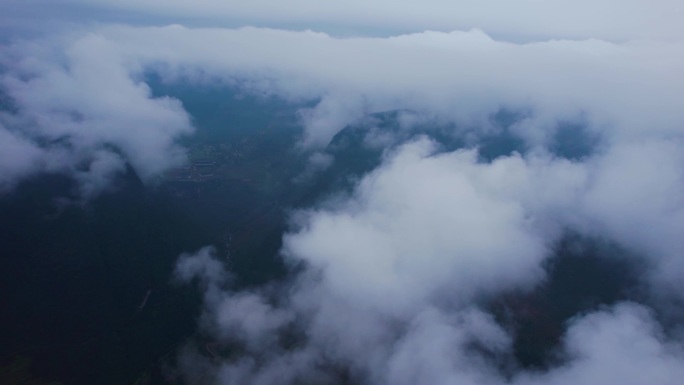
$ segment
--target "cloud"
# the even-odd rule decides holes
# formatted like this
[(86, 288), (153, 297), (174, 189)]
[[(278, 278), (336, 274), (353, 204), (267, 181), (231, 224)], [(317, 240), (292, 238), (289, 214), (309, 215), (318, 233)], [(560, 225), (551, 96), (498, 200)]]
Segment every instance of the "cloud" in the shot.
[(185, 0), (143, 0), (139, 1), (85, 0), (64, 0), (57, 3), (33, 0), (22, 6), (14, 5), (16, 15), (23, 16), (38, 7), (80, 10), (94, 19), (157, 22), (169, 23), (173, 20), (206, 25), (251, 25), (298, 29), (327, 29), (349, 34), (367, 33), (392, 34), (429, 30), (446, 31), (477, 28), (486, 30), (500, 38), (536, 40), (596, 38), (610, 40), (628, 40), (636, 38), (682, 38), (682, 30), (678, 21), (682, 11), (681, 3), (675, 0), (660, 0), (656, 3), (643, 0), (601, 0), (595, 1), (543, 0), (483, 0), (428, 1), (402, 0), (398, 1), (380, 0), (367, 1), (353, 0), (342, 3), (328, 0), (295, 0), (286, 5), (273, 0), (258, 0), (247, 3), (234, 1), (206, 0), (200, 2)]
[[(125, 23), (66, 27), (56, 36), (24, 37), (2, 47), (0, 87), (4, 110), (0, 116), (0, 188), (8, 190), (19, 181), (48, 171), (74, 176), (84, 196), (94, 196), (129, 165), (147, 182), (185, 159), (176, 139), (192, 133), (190, 118), (177, 99), (153, 96), (144, 75), (153, 71), (170, 81), (181, 79), (200, 86), (212, 82), (313, 105), (299, 111), (304, 132), (299, 149), (312, 150), (310, 175), (332, 162), (324, 149), (342, 128), (372, 113), (401, 110), (422, 118), (419, 123), (449, 127), (454, 138), (467, 138), (468, 148), (447, 151), (432, 139), (375, 130), (366, 136), (366, 145), (388, 146), (380, 165), (362, 177), (349, 193), (295, 213), (292, 228), (284, 237), (283, 257), (303, 269), (288, 282), (239, 292), (231, 290), (231, 276), (208, 248), (180, 257), (175, 276), (179, 281), (198, 281), (206, 303), (200, 320), (201, 336), (239, 354), (213, 354), (207, 362), (199, 345), (182, 352), (189, 384), (202, 375), (219, 384), (322, 383), (356, 382), (374, 384), (419, 383), (507, 384), (626, 383), (674, 383), (682, 374), (680, 342), (666, 334), (645, 305), (627, 304), (579, 315), (564, 328), (563, 361), (545, 371), (531, 371), (518, 367), (513, 349), (516, 334), (486, 308), (489, 301), (511, 293), (532, 293), (545, 279), (544, 265), (552, 255), (553, 246), (567, 230), (616, 243), (630, 251), (624, 257), (649, 261), (645, 276), (657, 295), (681, 292), (681, 235), (684, 228), (682, 111), (684, 54), (679, 1), (542, 1), (370, 2), (225, 3), (144, 0), (135, 2), (66, 1), (59, 4), (95, 12), (114, 9), (164, 20), (181, 15), (211, 25), (228, 14), (232, 23), (282, 27), (207, 28), (132, 26)], [(560, 128), (578, 126), (596, 141), (594, 148), (576, 159), (566, 159), (552, 149)], [(501, 154), (489, 162), (479, 158), (480, 139), (503, 131), (525, 141), (521, 153)], [(336, 25), (393, 31), (347, 35), (306, 30), (320, 23), (332, 32)], [(516, 116), (504, 125), (495, 116), (503, 112)], [(405, 120), (401, 129), (410, 132), (416, 124)]]
[[(188, 379), (190, 383), (200, 376), (218, 384), (266, 384), (275, 380), (285, 384), (298, 383), (344, 383), (348, 381), (373, 384), (458, 383), (477, 385), (530, 384), (566, 384), (577, 383), (596, 384), (610, 382), (640, 384), (650, 380), (665, 384), (677, 384), (684, 368), (681, 362), (683, 352), (681, 342), (668, 339), (647, 308), (633, 303), (621, 303), (609, 308), (576, 317), (569, 324), (558, 352), (563, 361), (547, 370), (530, 370), (517, 367), (503, 371), (502, 367), (511, 357), (513, 336), (489, 314), (476, 308), (450, 309), (428, 307), (395, 321), (382, 316), (382, 310), (357, 306), (352, 302), (340, 303), (340, 298), (325, 291), (320, 282), (308, 281), (310, 288), (296, 290), (294, 296), (299, 298), (276, 310), (259, 305), (258, 317), (275, 312), (295, 312), (306, 323), (298, 325), (306, 331), (305, 339), (287, 348), (275, 342), (284, 331), (272, 328), (280, 318), (250, 324), (251, 331), (247, 333), (233, 322), (218, 323), (221, 331), (235, 333), (243, 338), (256, 337), (242, 342), (248, 345), (246, 353), (223, 361)], [(239, 322), (253, 319), (254, 310), (228, 304), (244, 301), (245, 295), (225, 292), (223, 302), (235, 316), (243, 314)], [(192, 368), (197, 369), (208, 363), (199, 353), (195, 353)], [(316, 297), (316, 301), (303, 306), (301, 296)], [(256, 303), (263, 300), (250, 296), (249, 302)], [(271, 342), (258, 344), (266, 335)]]
[[(483, 344), (491, 351), (502, 353), (510, 349), (510, 338), (493, 320), (491, 316), (476, 309), (468, 308), (450, 314), (436, 308), (426, 307), (397, 318), (387, 314), (383, 308), (369, 308), (351, 298), (330, 291), (325, 281), (310, 280), (306, 275), (289, 291), (281, 292), (278, 307), (267, 304), (268, 297), (263, 293), (254, 294), (224, 292), (218, 306), (208, 301), (205, 314), (213, 315), (214, 324), (203, 323), (205, 332), (209, 331), (221, 341), (239, 342), (247, 353), (225, 361), (197, 376), (206, 376), (209, 372), (217, 384), (267, 384), (276, 380), (282, 383), (340, 383), (341, 376), (373, 383), (411, 383), (415, 380), (464, 379), (495, 378), (496, 370), (487, 369), (485, 360), (477, 354), (467, 354), (466, 346), (473, 343)], [(283, 337), (292, 327), (303, 332), (291, 346), (283, 346)], [(204, 251), (200, 251), (197, 258), (202, 265), (206, 262)], [(194, 257), (184, 256), (182, 266)]]
[(684, 371), (682, 345), (678, 342), (668, 341), (657, 323), (646, 309), (638, 305), (626, 303), (609, 310), (595, 313), (577, 319), (569, 328), (566, 336), (565, 346), (566, 354), (572, 357), (566, 365), (542, 374), (533, 373), (522, 375), (516, 382), (522, 384), (547, 384), (556, 385), (581, 383), (588, 384), (614, 383), (631, 384), (642, 384), (646, 382), (655, 382), (661, 384), (675, 384)]
[[(233, 333), (251, 338), (240, 340), (247, 353), (237, 358), (227, 358), (214, 369), (216, 384), (262, 384), (278, 378), (285, 383), (305, 382), (390, 384), (429, 383), (499, 384), (640, 383), (656, 378), (659, 383), (676, 383), (683, 369), (681, 341), (664, 330), (646, 304), (621, 303), (605, 309), (588, 308), (588, 313), (576, 315), (565, 327), (556, 355), (561, 359), (546, 370), (520, 368), (513, 349), (517, 331), (488, 310), (486, 302), (513, 293), (534, 292), (545, 279), (544, 262), (553, 256), (552, 247), (568, 229), (590, 237), (603, 237), (631, 251), (615, 257), (630, 265), (636, 257), (650, 262), (644, 274), (654, 288), (668, 297), (672, 286), (663, 286), (663, 272), (670, 278), (681, 276), (678, 254), (681, 203), (676, 194), (683, 186), (679, 141), (626, 142), (612, 145), (579, 160), (562, 159), (544, 150), (498, 157), (490, 162), (481, 160), (474, 149), (445, 150), (425, 136), (387, 152), (380, 166), (361, 178), (350, 194), (302, 211), (293, 217), (295, 227), (284, 237), (283, 257), (305, 268), (291, 281), (274, 290), (241, 293), (223, 291), (219, 307), (208, 303), (206, 313), (228, 312), (232, 317), (213, 316), (211, 339)], [(246, 331), (240, 322), (254, 318), (252, 325), (263, 325)], [(282, 343), (287, 334), (294, 342)]]
[(0, 124), (0, 189), (6, 189), (13, 186), (16, 180), (24, 176), (33, 172), (36, 168), (40, 167), (42, 156), (41, 150), (34, 145), (29, 141), (17, 136)]
[(510, 130), (533, 147), (548, 147), (561, 123), (582, 122), (589, 132), (609, 142), (681, 135), (683, 114), (678, 102), (684, 85), (677, 75), (684, 62), (681, 40), (636, 40), (616, 43), (600, 40), (556, 40), (519, 44), (495, 40), (481, 30), (443, 32), (429, 31), (394, 36), (341, 38), (309, 31), (292, 31), (250, 27), (234, 29), (107, 25), (91, 28), (91, 32), (72, 31), (52, 38), (18, 40), (4, 49), (2, 90), (17, 107), (17, 114), (3, 114), (3, 124), (38, 148), (66, 148), (69, 160), (62, 168), (67, 169), (89, 162), (92, 151), (112, 151), (136, 170), (146, 180), (183, 161), (183, 153), (174, 140), (193, 131), (188, 116), (177, 100), (152, 96), (143, 74), (154, 70), (170, 80), (182, 78), (198, 84), (216, 80), (238, 85), (248, 92), (272, 95), (298, 102), (316, 102), (315, 106), (299, 111), (305, 131), (302, 141), (303, 148), (322, 148), (345, 126), (370, 113), (392, 110), (411, 110), (443, 122), (453, 122), (461, 132), (487, 130), (493, 116), (504, 109), (525, 114)]
[(184, 153), (175, 143), (176, 139), (193, 131), (187, 114), (178, 101), (168, 98), (153, 98), (148, 86), (133, 79), (129, 71), (121, 62), (116, 48), (107, 40), (95, 35), (85, 35), (65, 46), (42, 42), (30, 43), (23, 41), (7, 47), (3, 59), (4, 71), (0, 80), (0, 86), (11, 101), (10, 108), (2, 112), (0, 118), (12, 140), (18, 143), (11, 146), (15, 154), (5, 163), (12, 163), (15, 170), (11, 178), (11, 183), (39, 172), (61, 172), (73, 175), (81, 182), (82, 195), (92, 196), (105, 187), (114, 175), (122, 173), (129, 163), (143, 180), (150, 181), (167, 169), (184, 161)]
[(101, 30), (102, 36), (120, 48), (125, 60), (146, 67), (164, 68), (168, 76), (205, 77), (244, 81), (252, 91), (268, 93), (295, 100), (321, 100), (313, 109), (302, 111), (303, 121), (308, 129), (303, 143), (316, 146), (324, 145), (344, 126), (369, 113), (398, 109), (408, 109), (426, 113), (470, 127), (486, 125), (490, 116), (503, 109), (529, 112), (529, 116), (518, 124), (517, 132), (529, 140), (544, 143), (559, 121), (587, 121), (592, 129), (607, 135), (637, 136), (654, 131), (664, 135), (680, 132), (681, 111), (677, 102), (683, 84), (676, 75), (684, 60), (680, 41), (632, 41), (618, 44), (594, 39), (550, 41), (524, 44), (514, 44), (494, 40), (480, 30), (445, 32), (425, 32), (382, 38), (337, 38), (320, 33), (251, 28), (234, 29), (191, 29), (173, 26), (161, 28), (108, 27)]
[(221, 292), (229, 282), (230, 278), (229, 274), (225, 271), (222, 264), (213, 257), (214, 251), (213, 247), (207, 247), (202, 248), (193, 254), (186, 253), (181, 255), (178, 260), (174, 272), (175, 281), (188, 283), (195, 279), (199, 281), (204, 293), (205, 301), (215, 307)]
[(323, 270), (324, 279), (334, 291), (358, 304), (386, 308), (388, 313), (410, 311), (427, 301), (440, 290), (455, 293), (452, 298), (466, 304), (473, 300), (473, 294), (499, 290), (537, 280), (542, 275), (538, 265), (545, 255), (544, 239), (535, 233), (533, 220), (527, 218), (521, 206), (494, 191), (487, 183), (498, 181), (478, 177), (486, 166), (476, 165), (476, 154), (472, 151), (430, 156), (435, 151), (434, 144), (427, 141), (419, 141), (402, 148), (389, 162), (364, 178), (357, 187), (353, 198), (334, 210), (314, 211), (304, 214), (302, 231), (285, 237), (284, 252)]

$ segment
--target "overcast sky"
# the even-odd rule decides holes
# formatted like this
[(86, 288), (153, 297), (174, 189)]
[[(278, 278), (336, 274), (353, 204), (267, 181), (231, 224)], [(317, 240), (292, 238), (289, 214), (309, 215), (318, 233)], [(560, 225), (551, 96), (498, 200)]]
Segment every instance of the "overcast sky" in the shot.
[[(411, 131), (417, 121), (454, 126), (454, 135), (469, 135), (473, 147), (445, 153), (431, 138), (418, 138), (387, 148), (381, 165), (360, 179), (348, 196), (293, 214), (293, 228), (284, 234), (283, 259), (308, 266), (288, 287), (274, 293), (270, 287), (244, 292), (231, 292), (228, 273), (207, 248), (180, 256), (177, 279), (202, 278), (206, 305), (200, 327), (219, 341), (239, 341), (247, 354), (239, 359), (222, 362), (205, 361), (188, 347), (181, 356), (190, 383), (198, 370), (209, 367), (217, 384), (333, 383), (340, 367), (361, 384), (606, 384), (679, 384), (684, 373), (682, 342), (662, 330), (654, 303), (624, 303), (575, 317), (566, 327), (560, 354), (567, 360), (549, 371), (533, 372), (517, 368), (506, 374), (490, 359), (511, 360), (513, 335), (477, 304), (480, 298), (533, 289), (545, 279), (544, 263), (552, 256), (551, 249), (566, 230), (616, 243), (625, 249), (625, 264), (635, 257), (648, 262), (642, 278), (655, 299), (680, 301), (684, 268), (684, 107), (684, 4), (680, 1), (611, 0), (425, 1), (185, 1), (179, 0), (7, 1), (0, 5), (3, 38), (0, 55), (0, 90), (5, 109), (0, 115), (0, 194), (9, 192), (21, 181), (46, 172), (73, 175), (86, 198), (97, 194), (129, 165), (147, 182), (186, 160), (178, 140), (196, 130), (179, 100), (153, 96), (142, 74), (155, 70), (166, 80), (184, 79), (200, 87), (209, 82), (240, 82), (245, 92), (316, 104), (300, 111), (303, 132), (297, 151), (316, 152), (329, 163), (336, 161), (321, 153), (336, 133), (367, 114), (395, 110), (412, 111), (404, 129)], [(510, 129), (527, 150), (485, 162), (478, 157), (478, 138), (496, 133), (491, 116), (503, 110), (523, 113)], [(551, 147), (560, 126), (571, 123), (598, 139), (595, 147), (581, 159), (563, 159)], [(286, 349), (278, 343), (293, 324), (305, 331), (302, 346)]]

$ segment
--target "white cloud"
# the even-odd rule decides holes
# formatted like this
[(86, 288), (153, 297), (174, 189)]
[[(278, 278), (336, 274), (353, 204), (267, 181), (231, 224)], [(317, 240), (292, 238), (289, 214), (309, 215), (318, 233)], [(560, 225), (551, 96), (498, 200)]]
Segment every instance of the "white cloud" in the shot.
[(421, 141), (405, 147), (384, 166), (365, 177), (360, 183), (353, 198), (335, 210), (311, 211), (306, 217), (302, 231), (285, 238), (285, 253), (323, 270), (324, 281), (330, 285), (332, 291), (354, 303), (371, 308), (380, 307), (389, 313), (411, 311), (443, 291), (453, 293), (451, 298), (465, 304), (473, 300), (473, 295), (522, 285), (540, 278), (541, 272), (538, 265), (545, 255), (544, 239), (534, 232), (533, 218), (528, 218), (520, 205), (491, 188), (490, 182), (504, 188), (505, 179), (479, 178), (485, 167), (476, 164), (476, 154), (471, 151), (432, 156), (433, 143)]
[[(551, 38), (595, 38), (613, 40), (625, 40), (637, 38), (661, 38), (682, 37), (683, 31), (679, 22), (683, 9), (680, 1), (672, 0), (647, 1), (643, 0), (458, 0), (373, 0), (369, 1), (353, 0), (342, 2), (327, 0), (296, 0), (286, 3), (270, 0), (258, 0), (247, 2), (216, 0), (191, 1), (187, 0), (61, 0), (58, 6), (79, 9), (94, 18), (112, 18), (112, 11), (124, 11), (120, 17), (135, 21), (178, 20), (217, 25), (257, 25), (338, 30), (352, 34), (362, 31), (369, 33), (395, 33), (431, 30), (447, 31), (480, 28), (503, 38), (545, 40)], [(52, 5), (43, 1), (33, 0), (22, 8)]]
[(188, 117), (179, 102), (166, 98), (153, 98), (140, 77), (145, 70), (156, 70), (171, 78), (184, 77), (200, 83), (212, 79), (240, 82), (248, 92), (266, 93), (298, 101), (321, 100), (315, 107), (301, 111), (302, 123), (307, 127), (301, 143), (310, 147), (324, 147), (344, 126), (369, 113), (398, 109), (412, 110), (469, 129), (489, 126), (491, 116), (502, 109), (528, 112), (527, 118), (517, 123), (513, 130), (534, 146), (546, 146), (560, 121), (580, 121), (588, 123), (588, 130), (605, 138), (609, 142), (681, 135), (684, 114), (679, 103), (684, 82), (678, 74), (684, 63), (682, 41), (646, 40), (611, 43), (595, 39), (574, 41), (564, 40), (519, 44), (496, 41), (481, 31), (425, 32), (382, 38), (337, 38), (321, 33), (252, 28), (232, 29), (190, 29), (179, 26), (160, 27), (109, 26), (96, 27), (92, 33), (70, 33), (53, 38), (19, 41), (5, 49), (2, 87), (19, 107), (19, 116), (4, 120), (29, 141), (66, 141), (82, 163), (89, 153), (113, 145), (145, 180), (182, 161), (182, 153), (173, 140), (192, 131)]
[[(14, 168), (22, 168), (25, 172), (16, 174), (16, 179), (41, 171), (58, 171), (74, 173), (82, 183), (81, 190), (86, 195), (91, 195), (102, 189), (113, 176), (124, 171), (124, 162), (129, 162), (143, 180), (151, 180), (165, 170), (184, 161), (184, 152), (174, 143), (177, 138), (192, 132), (189, 117), (178, 101), (167, 98), (152, 98), (149, 87), (132, 79), (129, 69), (124, 66), (115, 46), (100, 36), (88, 34), (63, 46), (46, 41), (17, 43), (7, 48), (3, 63), (7, 69), (0, 79), (0, 83), (17, 111), (5, 111), (0, 117), (6, 126), (22, 136), (27, 155), (13, 157)], [(78, 171), (85, 164), (88, 172)], [(62, 153), (61, 157), (51, 156), (55, 153)], [(13, 146), (15, 151), (19, 151), (19, 146)]]
[(526, 374), (520, 377), (516, 383), (533, 385), (538, 384), (560, 385), (571, 384), (605, 384), (609, 383), (632, 384), (656, 383), (661, 384), (678, 384), (684, 371), (682, 346), (676, 342), (668, 342), (657, 324), (645, 308), (632, 304), (622, 304), (609, 311), (597, 312), (578, 319), (568, 330), (565, 344), (567, 353), (570, 357), (570, 363), (542, 374)]
[(238, 30), (190, 29), (175, 27), (143, 29), (121, 27), (107, 28), (101, 32), (122, 47), (125, 57), (146, 65), (163, 64), (174, 73), (199, 73), (230, 79), (248, 79), (263, 90), (289, 98), (306, 99), (321, 98), (321, 102), (312, 110), (304, 113), (304, 121), (308, 126), (306, 144), (323, 145), (346, 124), (368, 113), (393, 109), (409, 109), (431, 113), (467, 126), (482, 125), (490, 115), (502, 108), (531, 110), (533, 115), (518, 128), (521, 132), (548, 131), (559, 120), (588, 119), (593, 129), (621, 135), (664, 134), (680, 133), (682, 113), (678, 103), (680, 90), (684, 85), (676, 75), (684, 60), (681, 42), (644, 41), (615, 44), (597, 40), (573, 41), (551, 41), (519, 45), (496, 41), (480, 31), (458, 32), (427, 32), (384, 38), (336, 38), (320, 33), (247, 28)]
[(496, 351), (507, 351), (510, 347), (510, 337), (494, 323), (490, 316), (477, 311), (467, 312), (454, 319), (450, 319), (434, 311), (426, 311), (415, 318), (406, 336), (398, 342), (388, 362), (386, 376), (377, 383), (406, 385), (420, 383), (443, 384), (494, 384), (500, 381), (496, 370), (488, 366), (483, 357), (473, 351), (468, 352), (467, 345), (475, 340)]
[[(206, 313), (214, 320), (203, 324), (218, 339), (240, 340), (249, 353), (236, 360), (224, 360), (217, 368), (216, 384), (265, 384), (277, 378), (285, 384), (309, 380), (336, 384), (342, 372), (355, 382), (375, 384), (430, 383), (498, 384), (642, 383), (652, 380), (665, 384), (678, 382), (683, 372), (681, 343), (666, 335), (646, 307), (628, 303), (576, 317), (567, 327), (560, 351), (564, 360), (546, 371), (530, 371), (512, 366), (503, 374), (502, 367), (512, 360), (512, 341), (516, 336), (497, 322), (493, 316), (478, 308), (479, 300), (507, 292), (532, 289), (543, 277), (541, 262), (550, 255), (546, 249), (567, 226), (586, 231), (592, 236), (609, 236), (631, 248), (641, 248), (657, 264), (670, 261), (658, 255), (650, 240), (632, 232), (617, 236), (633, 214), (643, 220), (642, 227), (659, 226), (657, 211), (669, 202), (671, 173), (632, 173), (630, 178), (612, 180), (626, 148), (616, 147), (577, 163), (536, 153), (501, 157), (490, 163), (480, 163), (472, 149), (436, 154), (434, 144), (424, 139), (402, 146), (378, 168), (364, 177), (347, 199), (307, 211), (298, 217), (300, 227), (286, 237), (284, 249), (288, 258), (307, 266), (292, 285), (262, 292), (240, 293), (221, 291), (208, 297)], [(637, 211), (611, 209), (610, 204), (592, 205), (603, 194), (604, 182), (618, 191), (634, 184), (625, 194), (645, 194), (655, 201)], [(638, 165), (651, 160), (667, 166), (678, 157), (666, 151), (668, 144), (653, 143), (628, 152)], [(180, 266), (208, 266), (215, 263), (203, 250), (192, 264), (193, 257), (183, 256)], [(296, 345), (282, 346), (278, 337), (293, 327), (302, 333)], [(221, 266), (211, 267), (211, 275), (224, 276)], [(617, 192), (616, 205), (624, 201)], [(667, 242), (670, 233), (659, 234)]]
[[(577, 318), (567, 329), (565, 348), (570, 360), (542, 374), (518, 370), (506, 381), (491, 358), (510, 359), (512, 337), (478, 306), (479, 300), (514, 290), (531, 290), (544, 278), (542, 264), (564, 228), (611, 240), (651, 262), (650, 283), (677, 288), (684, 269), (681, 256), (684, 218), (682, 159), (684, 45), (680, 1), (555, 1), (357, 2), (268, 2), (102, 1), (63, 1), (70, 6), (92, 5), (150, 15), (218, 20), (228, 16), (237, 24), (359, 26), (411, 33), (382, 37), (335, 37), (326, 33), (250, 27), (237, 29), (100, 25), (51, 37), (17, 41), (3, 48), (1, 87), (14, 106), (0, 117), (0, 188), (9, 189), (19, 180), (41, 172), (66, 172), (78, 179), (84, 196), (99, 192), (128, 162), (147, 181), (184, 159), (175, 139), (192, 132), (189, 117), (177, 100), (153, 97), (142, 76), (149, 69), (171, 79), (186, 78), (200, 85), (209, 80), (240, 83), (250, 92), (271, 94), (295, 101), (319, 101), (315, 107), (300, 112), (306, 130), (301, 144), (320, 150), (344, 126), (372, 112), (406, 109), (440, 122), (456, 123), (456, 134), (491, 129), (491, 116), (503, 109), (526, 113), (510, 130), (526, 140), (530, 151), (481, 163), (475, 149), (442, 152), (426, 138), (404, 145), (387, 155), (381, 166), (362, 178), (349, 197), (331, 205), (310, 208), (299, 215), (299, 227), (285, 236), (285, 256), (307, 267), (282, 294), (263, 289), (240, 293), (228, 291), (230, 276), (207, 248), (181, 257), (176, 272), (180, 281), (198, 278), (205, 292), (204, 331), (221, 341), (242, 344), (247, 355), (218, 364), (211, 371), (218, 383), (334, 383), (340, 372), (363, 383), (565, 384), (570, 383), (671, 383), (682, 378), (681, 352), (676, 342), (666, 342), (654, 319), (642, 308), (631, 304)], [(560, 122), (579, 122), (601, 140), (594, 152), (577, 161), (555, 158), (547, 149)], [(286, 329), (300, 333), (301, 345), (282, 347), (281, 338)], [(375, 131), (376, 143), (396, 143)], [(315, 155), (312, 162), (325, 166), (329, 159)]]

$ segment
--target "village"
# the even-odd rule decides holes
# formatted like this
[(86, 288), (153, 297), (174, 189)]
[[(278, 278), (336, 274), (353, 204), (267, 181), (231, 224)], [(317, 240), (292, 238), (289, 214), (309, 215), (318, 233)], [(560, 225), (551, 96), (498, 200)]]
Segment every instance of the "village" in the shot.
[[(220, 166), (227, 164), (238, 164), (244, 159), (244, 151), (237, 146), (227, 143), (220, 144), (200, 145), (194, 146), (190, 149), (186, 153), (189, 160), (186, 166), (174, 168), (166, 173), (165, 178), (166, 182), (191, 182), (200, 183), (217, 178), (217, 171)], [(244, 141), (239, 144), (243, 145), (247, 142)]]

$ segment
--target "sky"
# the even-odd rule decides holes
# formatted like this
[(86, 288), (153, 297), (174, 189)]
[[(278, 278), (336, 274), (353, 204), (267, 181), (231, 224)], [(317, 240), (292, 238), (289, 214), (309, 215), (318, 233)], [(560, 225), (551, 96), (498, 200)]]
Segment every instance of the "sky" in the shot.
[[(200, 86), (211, 83), (240, 84), (245, 92), (314, 104), (299, 111), (303, 128), (297, 151), (322, 153), (338, 131), (369, 114), (397, 110), (407, 111), (401, 126), (409, 132), (422, 124), (447, 125), (474, 145), (449, 152), (427, 136), (387, 145), (380, 165), (357, 181), (350, 193), (293, 213), (281, 254), (286, 261), (306, 267), (287, 283), (239, 292), (231, 290), (231, 274), (216, 260), (210, 247), (179, 256), (176, 279), (187, 282), (199, 277), (205, 296), (199, 327), (219, 341), (241, 344), (246, 355), (222, 362), (208, 361), (189, 345), (181, 354), (182, 368), (190, 383), (198, 370), (209, 370), (215, 384), (338, 383), (341, 371), (360, 384), (606, 384), (680, 383), (684, 370), (682, 340), (662, 323), (662, 303), (675, 304), (669, 312), (681, 315), (681, 278), (684, 273), (684, 141), (684, 28), (681, 24), (684, 4), (673, 0), (364, 1), (160, 1), (7, 1), (0, 6), (0, 29), (4, 32), (0, 53), (0, 191), (8, 194), (21, 181), (50, 172), (73, 176), (85, 200), (100, 193), (130, 165), (146, 184), (186, 159), (178, 140), (194, 133), (192, 119), (177, 99), (153, 96), (143, 74), (156, 70), (164, 79), (189, 81)], [(643, 275), (649, 301), (621, 303), (574, 316), (564, 327), (560, 364), (539, 372), (500, 363), (511, 361), (514, 335), (481, 305), (483, 299), (532, 290), (545, 281), (545, 264), (553, 255), (552, 248), (567, 231), (616, 243), (626, 251), (620, 258), (647, 262)], [(520, 114), (509, 130), (525, 144), (525, 151), (484, 162), (478, 155), (478, 140), (499, 133), (491, 118), (502, 110)], [(554, 137), (569, 124), (598, 139), (590, 153), (576, 160), (561, 156), (553, 150)], [(294, 327), (304, 340), (295, 347), (283, 347), (282, 340)]]

